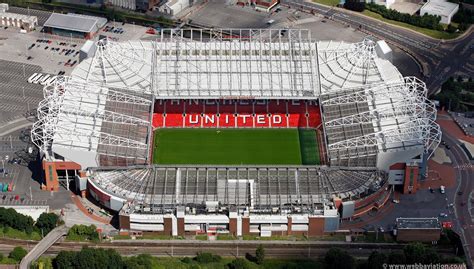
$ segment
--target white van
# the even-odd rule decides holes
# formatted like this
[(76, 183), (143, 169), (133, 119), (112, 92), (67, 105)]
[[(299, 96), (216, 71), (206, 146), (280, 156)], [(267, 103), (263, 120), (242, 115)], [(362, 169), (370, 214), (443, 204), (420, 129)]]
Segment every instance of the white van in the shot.
[(441, 194), (445, 194), (445, 187), (446, 186), (442, 185), (440, 187), (440, 192)]
[(271, 25), (272, 24), (276, 21), (272, 19), (268, 21), (267, 24)]
[(51, 77), (45, 81), (40, 82), (42, 86), (43, 85), (51, 85), (57, 78), (57, 76), (53, 76)]
[(40, 72), (39, 75), (32, 80), (32, 83), (37, 84), (38, 84), (40, 80), (43, 76), (42, 72), (41, 74)]
[(33, 80), (37, 75), (38, 77), (38, 73), (35, 73), (33, 74), (29, 77), (27, 81), (29, 82), (27, 83), (32, 83)]
[(46, 74), (40, 81), (39, 79), (39, 83), (42, 85), (45, 85), (45, 83), (51, 76), (50, 74)]

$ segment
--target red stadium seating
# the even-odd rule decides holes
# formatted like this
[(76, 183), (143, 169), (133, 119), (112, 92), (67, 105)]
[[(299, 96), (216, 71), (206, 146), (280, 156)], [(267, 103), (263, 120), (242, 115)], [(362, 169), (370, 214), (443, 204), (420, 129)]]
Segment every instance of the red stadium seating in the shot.
[(225, 113), (221, 113), (219, 116), (219, 127), (222, 128), (235, 128), (236, 126), (234, 114)]
[(172, 127), (179, 128), (185, 127), (198, 128), (287, 128), (317, 128), (321, 123), (321, 117), (319, 107), (317, 101), (295, 100), (215, 100), (165, 100), (159, 100), (155, 104), (152, 126), (158, 128)]
[(236, 118), (237, 118), (237, 127), (242, 127), (253, 128), (254, 126), (254, 117), (252, 114), (246, 113), (242, 113), (244, 114), (238, 114)]
[(152, 126), (155, 128), (162, 128), (164, 123), (164, 117), (162, 113), (154, 113), (153, 116)]
[(308, 115), (308, 123), (309, 127), (313, 128), (317, 128), (321, 123), (321, 118), (320, 109), (316, 102), (312, 101), (308, 101), (307, 105)]

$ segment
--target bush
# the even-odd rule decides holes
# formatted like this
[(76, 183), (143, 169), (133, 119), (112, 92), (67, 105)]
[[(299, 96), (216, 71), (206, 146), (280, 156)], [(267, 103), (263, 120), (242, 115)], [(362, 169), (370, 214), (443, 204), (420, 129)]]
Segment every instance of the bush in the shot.
[(67, 235), (67, 239), (71, 240), (75, 240), (80, 241), (78, 240), (98, 241), (99, 239), (99, 235), (97, 231), (97, 229), (95, 225), (85, 226), (87, 225), (75, 225), (70, 228), (70, 229)]
[(23, 248), (18, 246), (19, 247), (15, 247), (9, 254), (9, 258), (10, 258), (16, 261), (20, 262), (23, 258), (23, 257), (27, 255), (28, 251)]
[(256, 258), (256, 263), (258, 264), (262, 264), (265, 258), (265, 251), (262, 245), (261, 244), (257, 247), (256, 251), (255, 260)]
[(402, 22), (412, 25), (420, 27), (425, 28), (442, 31), (443, 27), (439, 24), (441, 19), (439, 16), (431, 15), (426, 14), (422, 16), (406, 14), (407, 13), (401, 13), (397, 11), (392, 9), (388, 9), (384, 6), (373, 3), (365, 4), (365, 8), (373, 12), (380, 14), (384, 18), (391, 20)]
[(125, 268), (129, 269), (136, 268), (152, 268), (152, 261), (153, 259), (151, 255), (147, 254), (140, 254), (140, 255), (133, 257), (132, 257), (128, 260), (131, 261), (137, 266), (134, 267), (130, 266), (130, 264), (125, 263)]
[(192, 259), (188, 257), (184, 257), (181, 261), (184, 263), (188, 264), (192, 263)]
[(222, 259), (221, 258), (219, 255), (215, 255), (211, 253), (203, 252), (199, 252), (195, 258), (195, 260), (199, 263), (205, 263), (218, 262)]
[(232, 261), (232, 262), (228, 264), (228, 268), (231, 269), (249, 269), (250, 267), (248, 263), (245, 259), (239, 258), (236, 259)]
[(356, 0), (347, 0), (344, 4), (344, 8), (355, 11), (360, 12), (364, 11), (365, 9), (365, 2), (363, 2)]
[(325, 254), (324, 261), (325, 265), (324, 268), (329, 269), (338, 269), (342, 268), (349, 269), (354, 268), (355, 264), (355, 262), (354, 258), (347, 253), (347, 252), (337, 248), (332, 248)]

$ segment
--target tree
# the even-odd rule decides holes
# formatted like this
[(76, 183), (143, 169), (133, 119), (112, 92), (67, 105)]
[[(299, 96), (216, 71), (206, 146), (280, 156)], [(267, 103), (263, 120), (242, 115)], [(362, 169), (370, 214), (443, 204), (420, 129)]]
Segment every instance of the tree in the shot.
[(73, 263), (76, 259), (76, 253), (71, 251), (60, 251), (57, 256), (53, 259), (53, 265), (55, 269), (66, 269), (73, 268)]
[(388, 264), (405, 264), (406, 262), (406, 258), (403, 252), (390, 252), (388, 256)]
[(73, 240), (86, 240), (95, 241), (99, 240), (99, 235), (97, 231), (97, 229), (95, 225), (85, 226), (87, 225), (76, 225), (72, 226), (68, 233), (67, 238)]
[(20, 262), (23, 258), (23, 257), (27, 255), (27, 251), (23, 248), (18, 246), (19, 247), (15, 247), (9, 254), (9, 258), (13, 259), (18, 262)]
[(221, 260), (221, 257), (217, 255), (215, 255), (211, 253), (203, 252), (199, 252), (195, 258), (195, 260), (199, 263), (206, 263), (217, 262)]
[(346, 0), (346, 2), (344, 4), (344, 8), (355, 11), (360, 12), (364, 11), (365, 7), (365, 3), (364, 1), (354, 0)]
[(257, 248), (255, 253), (256, 253), (255, 255), (257, 265), (258, 264), (262, 264), (264, 262), (265, 256), (265, 252), (264, 247), (260, 244)]
[(35, 225), (38, 229), (42, 230), (44, 236), (45, 235), (47, 234), (56, 227), (59, 219), (59, 216), (53, 213), (42, 213), (37, 220)]
[(231, 269), (246, 269), (250, 268), (249, 264), (248, 263), (245, 259), (239, 258), (236, 259), (232, 261), (232, 262), (228, 264), (228, 268)]
[(383, 265), (387, 263), (388, 259), (386, 255), (384, 253), (376, 252), (378, 251), (373, 251), (370, 255), (367, 262), (367, 268), (372, 269), (376, 269), (383, 268)]
[(349, 269), (354, 268), (355, 264), (355, 259), (346, 252), (338, 248), (331, 248), (325, 255), (324, 259), (325, 267), (323, 268), (330, 269), (337, 269), (342, 268)]
[(100, 248), (96, 249), (92, 248), (84, 247), (81, 251), (77, 253), (73, 265), (74, 268), (78, 268), (83, 269), (83, 268), (94, 269), (100, 269), (104, 268), (113, 269), (122, 269), (124, 266), (121, 256), (113, 249), (102, 249)]
[(424, 245), (421, 243), (416, 243), (405, 246), (403, 250), (406, 257), (406, 263), (409, 264), (420, 263), (424, 264), (435, 263), (439, 263), (440, 259), (439, 255), (435, 250), (430, 247), (428, 248)]

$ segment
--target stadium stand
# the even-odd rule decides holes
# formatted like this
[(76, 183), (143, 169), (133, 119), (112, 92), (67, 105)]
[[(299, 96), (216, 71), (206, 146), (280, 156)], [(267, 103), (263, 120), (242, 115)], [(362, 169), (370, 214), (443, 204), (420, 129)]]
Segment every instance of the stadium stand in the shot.
[[(235, 167), (165, 167), (156, 165), (152, 168), (148, 167), (129, 169), (101, 169), (93, 172), (92, 182), (110, 195), (125, 199), (151, 201), (149, 205), (154, 213), (161, 213), (173, 208), (177, 200), (184, 205), (198, 205), (206, 201), (220, 201), (224, 206), (237, 205), (243, 205), (252, 206), (256, 209), (268, 209), (276, 206), (282, 208), (294, 206), (296, 202), (301, 209), (311, 210), (311, 205), (325, 201), (335, 194), (342, 198), (351, 198), (362, 197), (378, 189), (385, 182), (383, 174), (372, 169), (362, 168), (355, 170), (347, 170), (343, 168), (329, 169), (322, 169), (315, 167), (295, 167), (291, 168), (271, 167), (251, 167), (247, 168)], [(228, 186), (238, 179), (245, 183), (246, 189), (232, 188), (231, 192)]]
[(319, 107), (316, 101), (298, 100), (158, 100), (155, 104), (153, 123), (154, 128), (193, 127), (216, 128), (310, 128), (317, 128), (321, 123), (321, 117)]

